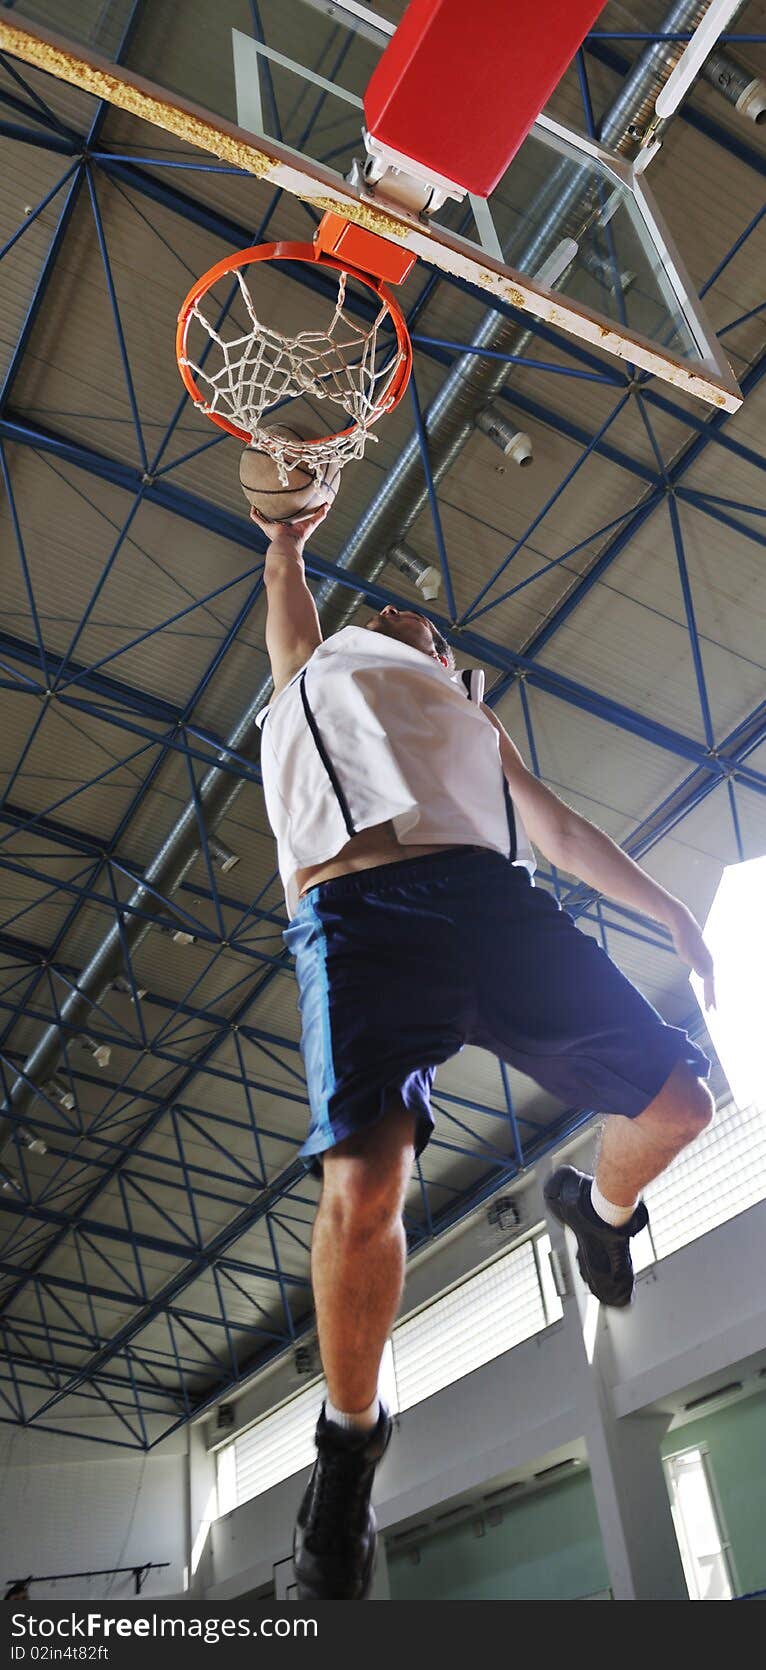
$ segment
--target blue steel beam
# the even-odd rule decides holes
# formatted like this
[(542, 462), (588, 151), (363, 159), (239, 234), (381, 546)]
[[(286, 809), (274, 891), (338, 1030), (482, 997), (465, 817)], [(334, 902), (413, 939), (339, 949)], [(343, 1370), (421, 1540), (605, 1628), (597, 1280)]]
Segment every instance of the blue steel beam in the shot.
[[(525, 654), (530, 663), (546, 647), (556, 633), (620, 554), (626, 542), (622, 533), (609, 543), (581, 580), (576, 582), (563, 600), (551, 613), (545, 622), (525, 645)], [(683, 450), (667, 470), (668, 486), (675, 488), (697, 461), (709, 443), (712, 433), (723, 429), (727, 414), (718, 412), (702, 426), (702, 430)], [(742, 380), (742, 391), (746, 398), (758, 388), (766, 372), (766, 351)], [(637, 522), (642, 525), (649, 512), (650, 500), (645, 500), (636, 513)], [(512, 676), (501, 681), (495, 700), (514, 682)], [(652, 502), (651, 509), (656, 508), (656, 504)]]
[[(469, 624), (471, 620), (479, 618), (497, 606), (497, 599), (480, 610), (479, 605), (506, 571), (510, 564), (522, 549), (587, 461), (592, 449), (620, 414), (631, 396), (626, 392), (621, 397), (613, 411), (607, 416), (592, 444), (584, 450), (570, 467), (564, 478), (550, 495), (520, 536), (514, 542), (510, 551), (483, 583), (461, 618), (461, 627)], [(614, 544), (618, 553), (631, 537), (636, 528), (654, 508), (656, 501), (656, 492), (652, 492), (645, 501), (641, 501), (626, 524), (614, 537)]]
[(448, 555), (444, 537), (435, 484), (430, 461), (428, 437), (423, 417), (414, 369), (410, 381), (410, 386), (414, 417), (427, 489), (430, 510), (440, 569), (444, 585), (445, 597), (450, 621), (455, 621), (457, 612)]
[[(40, 270), (20, 333), (0, 387), (0, 414), (5, 410), (48, 288), (57, 266), (58, 257), (80, 195), (85, 171), (84, 156), (90, 148), (97, 146), (109, 106), (102, 99), (97, 105), (88, 133), (83, 142), (80, 163), (68, 189), (51, 241)], [(128, 49), (145, 0), (133, 0), (115, 55), (115, 63), (119, 65), (123, 53)], [(43, 104), (43, 114), (59, 132), (59, 137), (68, 141), (72, 134), (64, 128), (52, 112)], [(5, 68), (19, 80), (18, 73), (5, 59)], [(29, 95), (39, 103), (38, 96), (23, 84)]]
[[(154, 1383), (150, 1380), (140, 1381), (136, 1383), (148, 1398), (163, 1398), (167, 1404), (174, 1408), (182, 1407), (180, 1397), (176, 1389), (163, 1387)], [(20, 1339), (35, 1340), (39, 1338), (39, 1334), (33, 1328), (25, 1327), (26, 1319), (16, 1318), (12, 1329), (0, 1323), (0, 1342), (4, 1336), (13, 1333)], [(20, 1369), (41, 1373), (41, 1364), (39, 1358), (24, 1355), (23, 1350), (16, 1348), (14, 1352), (14, 1360)], [(127, 1390), (127, 1383), (123, 1377), (104, 1374), (101, 1379), (116, 1391)], [(67, 1349), (66, 1342), (62, 1340), (59, 1349)], [(92, 1399), (93, 1395), (83, 1391), (82, 1396)], [(158, 1412), (168, 1414), (168, 1409)], [(3, 1361), (0, 1357), (0, 1368)]]
[(0, 387), (0, 415), (7, 405), (50, 281), (56, 268), (58, 256), (79, 197), (83, 174), (82, 166), (78, 165), (74, 176), (70, 182), (44, 262), (28, 308), (24, 323), (16, 343)]
[[(80, 709), (109, 725), (145, 738), (150, 746), (162, 750), (163, 758), (170, 752), (181, 752), (186, 757), (198, 758), (203, 764), (219, 763), (224, 771), (256, 784), (260, 784), (260, 774), (256, 767), (206, 728), (185, 723), (182, 710), (172, 710), (169, 716), (160, 711), (165, 705), (160, 698), (148, 695), (120, 681), (108, 680), (108, 687), (99, 674), (70, 664), (69, 685), (81, 684), (87, 691), (93, 690), (96, 699), (88, 702), (53, 690), (53, 682), (49, 686), (51, 697), (63, 708)], [(31, 665), (36, 657), (34, 648), (22, 640), (0, 633), (0, 644), (9, 662), (17, 660), (23, 665)], [(12, 686), (19, 693), (38, 696), (44, 705), (49, 690), (38, 682), (25, 681), (22, 687)], [(188, 732), (211, 750), (209, 755), (178, 740), (178, 731)], [(46, 670), (53, 681), (56, 669), (64, 666), (59, 656), (45, 651)], [(250, 596), (245, 607), (250, 611), (260, 592), (262, 582), (259, 577), (255, 594)], [(131, 712), (138, 714), (147, 722), (142, 725), (129, 721), (126, 715)], [(150, 730), (148, 726), (155, 723), (169, 726), (167, 731)], [(50, 810), (54, 810), (74, 796), (61, 797)], [(195, 703), (196, 691), (185, 711)], [(126, 765), (132, 755), (116, 763)], [(145, 753), (146, 749), (136, 749), (135, 754)], [(6, 784), (6, 796), (12, 785)]]
[(674, 494), (671, 490), (666, 497), (676, 555), (689, 640), (697, 685), (705, 738), (708, 749), (713, 750), (715, 746), (715, 738), (697, 625), (680, 520)]
[[(193, 1080), (201, 1065), (205, 1065), (216, 1052), (233, 1025), (244, 1019), (260, 994), (274, 977), (275, 970), (270, 970), (266, 975), (260, 977), (241, 1000), (231, 1015), (203, 1048), (194, 1062), (187, 1065), (179, 1080), (173, 1087), (173, 1097), (182, 1096), (187, 1084)], [(70, 1230), (75, 1227), (78, 1217), (88, 1210), (94, 1200), (99, 1198), (112, 1179), (119, 1175), (121, 1162), (117, 1159), (109, 1170), (90, 1187), (83, 1201), (79, 1203), (69, 1225)], [(134, 1135), (134, 1154), (153, 1132), (168, 1110), (166, 1104), (143, 1120), (140, 1130)], [(55, 1252), (57, 1246), (69, 1231), (61, 1230), (52, 1240), (42, 1255), (41, 1265)], [(25, 1281), (21, 1281), (11, 1295), (14, 1300), (25, 1287)], [(36, 1265), (31, 1274), (39, 1274)], [(270, 1194), (267, 1188), (265, 1198)]]
[[(105, 1240), (120, 1245), (127, 1245), (177, 1259), (188, 1259), (191, 1244), (187, 1239), (177, 1242), (143, 1232), (132, 1232), (115, 1223), (79, 1216), (78, 1221), (78, 1233), (96, 1240)], [(3, 1200), (0, 1210), (23, 1217), (25, 1221), (36, 1221), (57, 1227), (71, 1228), (70, 1221), (66, 1214), (40, 1205), (33, 1201), (20, 1202), (12, 1198)], [(277, 1279), (273, 1268), (238, 1259), (237, 1267), (255, 1280), (272, 1282)], [(46, 1271), (44, 1280), (52, 1285), (65, 1285), (70, 1291), (86, 1292), (84, 1284), (70, 1278), (64, 1279)], [(282, 1269), (281, 1280), (293, 1287), (308, 1289), (311, 1284), (306, 1276)], [(127, 1286), (122, 1291), (109, 1293), (111, 1298), (136, 1300), (137, 1295)], [(15, 1276), (29, 1273), (14, 1267), (11, 1272)], [(225, 1268), (225, 1253), (218, 1256), (218, 1262)]]
[(204, 1253), (200, 1253), (180, 1274), (164, 1284), (161, 1292), (144, 1307), (141, 1315), (120, 1329), (108, 1346), (95, 1354), (88, 1363), (71, 1378), (63, 1393), (47, 1400), (38, 1413), (42, 1416), (50, 1408), (88, 1381), (109, 1361), (130, 1343), (135, 1335), (195, 1279), (207, 1271), (212, 1260), (216, 1260), (248, 1230), (268, 1214), (273, 1204), (283, 1198), (292, 1185), (304, 1176), (304, 1168), (300, 1162), (295, 1162), (282, 1175), (267, 1186), (257, 1202), (217, 1235)]
[[(695, 771), (688, 775), (636, 828), (622, 844), (624, 850), (637, 861), (643, 858), (662, 837), (670, 832), (711, 793), (720, 785), (720, 781), (705, 772)], [(766, 700), (731, 731), (716, 750), (723, 772), (723, 781), (730, 786), (735, 763), (741, 763), (766, 740)], [(585, 884), (579, 883), (567, 893), (566, 908), (578, 913), (584, 912), (599, 895)]]
[[(147, 1348), (143, 1354), (134, 1351), (134, 1357), (141, 1365), (148, 1378), (148, 1390), (155, 1395), (165, 1396), (170, 1403), (180, 1404), (177, 1387), (165, 1385), (157, 1376), (173, 1364), (172, 1353), (164, 1353), (157, 1346)], [(26, 1317), (0, 1318), (0, 1328), (9, 1336), (18, 1337), (38, 1347), (44, 1331), (37, 1317)], [(79, 1344), (82, 1330), (58, 1319), (52, 1330), (55, 1343), (64, 1351), (71, 1351)], [(124, 1378), (106, 1373), (98, 1377), (118, 1389), (126, 1387)], [(35, 1361), (39, 1370), (45, 1368), (44, 1360), (37, 1356)]]
[[(667, 727), (654, 724), (647, 716), (638, 714), (626, 707), (534, 663), (534, 656), (575, 607), (576, 600), (590, 590), (627, 543), (631, 529), (626, 529), (614, 539), (528, 647), (523, 657), (462, 628), (455, 642), (495, 667), (508, 669), (510, 683), (518, 671), (526, 671), (532, 681), (571, 704), (605, 718), (620, 728), (631, 730), (686, 758), (700, 757), (700, 745)], [(409, 599), (376, 584), (365, 583), (361, 577), (307, 553), (306, 568), (313, 577), (334, 579), (350, 590), (362, 591), (369, 601), (407, 606)], [(112, 467), (112, 461), (51, 435), (29, 430), (19, 424), (0, 420), (0, 432), (9, 427), (14, 433), (8, 437), (64, 452), (72, 462), (87, 470), (95, 460), (95, 473), (104, 473), (103, 466)], [(211, 510), (211, 529), (241, 545), (248, 537), (249, 524), (244, 518)], [(179, 489), (173, 489), (165, 507), (184, 518), (190, 508), (192, 520), (204, 522), (205, 503)], [(705, 438), (699, 436), (669, 475), (677, 480), (699, 455)], [(654, 507), (653, 501), (639, 506), (633, 518), (639, 526)], [(766, 360), (750, 374), (750, 386), (755, 386), (766, 368)], [(450, 634), (450, 621), (436, 617), (441, 627)], [(719, 423), (727, 414), (718, 413), (711, 423)], [(109, 719), (108, 711), (102, 710), (98, 716)]]

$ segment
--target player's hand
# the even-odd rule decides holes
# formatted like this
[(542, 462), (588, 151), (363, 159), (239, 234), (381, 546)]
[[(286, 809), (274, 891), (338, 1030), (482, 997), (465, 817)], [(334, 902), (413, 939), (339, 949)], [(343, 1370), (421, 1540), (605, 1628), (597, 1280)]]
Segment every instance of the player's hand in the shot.
[(262, 530), (272, 544), (286, 545), (300, 554), (307, 540), (327, 516), (331, 507), (331, 501), (327, 500), (320, 505), (288, 521), (271, 521), (251, 509), (250, 517)]
[(705, 941), (700, 927), (692, 913), (679, 902), (669, 923), (674, 947), (679, 958), (703, 980), (705, 1008), (715, 1008), (715, 991), (713, 958)]

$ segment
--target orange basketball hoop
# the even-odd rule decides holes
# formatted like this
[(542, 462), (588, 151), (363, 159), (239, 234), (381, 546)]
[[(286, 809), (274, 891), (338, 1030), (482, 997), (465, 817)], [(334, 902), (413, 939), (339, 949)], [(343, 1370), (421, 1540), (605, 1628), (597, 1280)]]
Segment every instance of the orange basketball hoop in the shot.
[[(238, 439), (275, 457), (281, 480), (298, 461), (319, 466), (335, 458), (341, 465), (362, 455), (371, 427), (403, 397), (412, 370), (412, 346), (403, 312), (383, 281), (402, 282), (415, 260), (406, 250), (328, 213), (311, 244), (284, 242), (247, 248), (217, 263), (196, 282), (184, 301), (178, 317), (176, 349), (181, 377), (192, 399), (213, 422)], [(253, 280), (247, 270), (264, 262), (298, 262), (327, 270), (338, 278), (328, 324), (289, 335), (261, 318)], [(322, 403), (351, 420), (338, 430), (318, 439), (287, 440), (264, 425), (264, 414), (301, 395)], [(248, 320), (244, 331), (226, 319), (214, 325), (204, 307), (214, 305), (214, 287), (231, 274), (236, 280)], [(349, 279), (361, 284), (375, 296), (378, 306), (371, 323), (352, 316), (346, 301)], [(196, 325), (209, 354), (191, 357), (190, 332)], [(380, 337), (386, 323), (393, 327), (393, 340)]]

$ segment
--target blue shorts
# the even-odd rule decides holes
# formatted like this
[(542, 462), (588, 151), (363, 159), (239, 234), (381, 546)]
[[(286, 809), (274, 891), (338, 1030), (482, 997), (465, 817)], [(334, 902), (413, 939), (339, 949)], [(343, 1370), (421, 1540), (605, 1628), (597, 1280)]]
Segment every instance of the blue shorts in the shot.
[(675, 1065), (683, 1060), (699, 1078), (707, 1076), (710, 1062), (682, 1030), (666, 1024), (593, 939), (579, 930), (550, 894), (533, 886), (528, 872), (490, 849), (458, 848), (358, 872), (320, 883), (306, 894), (283, 937), (295, 956), (311, 1122), (301, 1157), (316, 1170), (315, 1158), (344, 1139), (366, 1130), (383, 1115), (392, 1092), (416, 1115), (416, 1151), (422, 1152), (434, 1127), (429, 1098), (436, 1068), (469, 1043), (484, 1048), (525, 1074), (567, 1106), (635, 1117), (655, 1098)]

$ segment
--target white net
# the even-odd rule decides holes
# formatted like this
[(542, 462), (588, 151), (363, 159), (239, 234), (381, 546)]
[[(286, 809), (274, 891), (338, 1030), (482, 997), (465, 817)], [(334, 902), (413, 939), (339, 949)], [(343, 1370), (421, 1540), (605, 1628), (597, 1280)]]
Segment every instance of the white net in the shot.
[[(346, 309), (347, 274), (341, 272), (332, 316), (326, 328), (285, 335), (259, 318), (252, 293), (241, 269), (235, 274), (250, 326), (236, 335), (225, 334), (222, 323), (212, 324), (202, 308), (213, 305), (208, 290), (190, 313), (207, 337), (208, 351), (198, 362), (189, 357), (181, 360), (190, 370), (203, 397), (200, 408), (212, 417), (224, 417), (249, 433), (252, 443), (275, 459), (282, 484), (288, 486), (288, 472), (304, 461), (319, 466), (336, 459), (341, 465), (363, 454), (372, 424), (389, 408), (388, 396), (402, 356), (395, 339), (378, 340), (381, 328), (390, 318), (389, 309), (382, 304), (372, 321), (360, 323)], [(347, 434), (333, 433), (309, 445), (274, 432), (263, 424), (264, 414), (300, 396), (328, 406), (327, 418)]]

